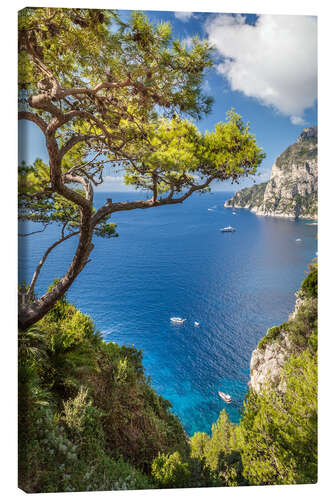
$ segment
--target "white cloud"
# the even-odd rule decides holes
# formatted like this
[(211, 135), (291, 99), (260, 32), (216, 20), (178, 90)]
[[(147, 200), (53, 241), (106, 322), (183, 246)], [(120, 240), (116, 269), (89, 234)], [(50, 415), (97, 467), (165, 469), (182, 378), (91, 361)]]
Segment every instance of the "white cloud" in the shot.
[(293, 116), (293, 114), (290, 118), (290, 119), (292, 123), (292, 124), (297, 125), (304, 125), (306, 124), (305, 120), (301, 117), (297, 116)]
[(124, 180), (123, 176), (105, 176), (102, 184), (98, 185), (95, 189), (96, 191), (101, 192), (123, 192), (134, 191), (134, 188), (125, 184), (123, 178)]
[(212, 89), (208, 80), (206, 78), (203, 82), (202, 87), (203, 91), (207, 94), (210, 94), (212, 91)]
[(223, 57), (223, 61), (217, 65), (217, 71), (227, 78), (232, 90), (241, 92), (250, 97), (257, 98), (263, 105), (272, 106), (280, 112), (289, 116), (293, 124), (301, 124), (304, 110), (313, 106), (317, 97), (317, 25), (316, 18), (308, 16), (299, 16), (263, 15), (259, 16), (255, 26), (246, 24), (245, 17), (239, 14), (235, 16), (221, 14), (208, 21), (206, 27), (210, 42), (214, 44), (219, 54)]
[(188, 22), (190, 18), (194, 15), (192, 12), (174, 12), (175, 17), (183, 22)]

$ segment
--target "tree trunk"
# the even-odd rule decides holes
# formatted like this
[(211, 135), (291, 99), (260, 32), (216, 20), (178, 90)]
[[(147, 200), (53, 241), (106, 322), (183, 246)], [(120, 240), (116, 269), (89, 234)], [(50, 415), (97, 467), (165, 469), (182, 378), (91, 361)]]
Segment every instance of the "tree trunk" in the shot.
[(93, 248), (92, 241), (92, 235), (93, 233), (91, 223), (91, 209), (87, 210), (81, 210), (81, 227), (79, 243), (72, 261), (65, 275), (60, 280), (53, 289), (46, 293), (39, 299), (32, 303), (24, 306), (19, 307), (18, 320), (19, 328), (23, 330), (27, 329), (38, 321), (54, 306), (55, 302), (61, 298), (69, 288), (78, 275), (82, 270), (87, 262), (89, 255)]

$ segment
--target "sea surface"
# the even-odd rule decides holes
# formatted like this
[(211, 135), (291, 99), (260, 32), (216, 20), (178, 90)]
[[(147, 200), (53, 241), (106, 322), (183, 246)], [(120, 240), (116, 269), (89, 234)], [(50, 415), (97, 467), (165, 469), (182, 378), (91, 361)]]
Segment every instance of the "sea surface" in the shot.
[[(69, 290), (68, 297), (81, 311), (90, 315), (106, 340), (133, 346), (143, 350), (144, 366), (154, 388), (172, 403), (174, 413), (179, 416), (189, 435), (197, 431), (208, 432), (224, 407), (233, 422), (238, 422), (248, 388), (249, 366), (252, 351), (269, 328), (286, 320), (295, 306), (295, 293), (306, 274), (307, 266), (317, 254), (317, 227), (306, 221), (292, 221), (283, 219), (259, 217), (247, 210), (237, 209), (235, 215), (223, 206), (225, 200), (231, 197), (232, 193), (211, 193), (194, 196), (182, 204), (113, 214), (113, 222), (118, 223), (119, 238), (109, 239), (96, 238), (90, 262)], [(28, 238), (20, 238), (19, 277), (21, 281), (30, 282), (33, 271), (43, 252), (59, 236), (59, 227), (51, 227)], [(75, 237), (64, 243), (50, 254), (37, 286), (37, 292), (42, 293), (54, 279), (64, 273), (72, 257), (77, 241)], [(146, 196), (139, 193), (96, 193), (95, 198), (97, 208), (109, 197), (115, 201), (140, 199)], [(217, 396), (219, 390), (230, 393), (234, 402), (228, 405)], [(175, 325), (169, 321), (174, 315), (187, 319), (182, 325)], [(230, 225), (236, 228), (236, 233), (220, 233), (219, 228)], [(29, 225), (35, 230), (38, 225)], [(194, 321), (201, 323), (196, 328)]]

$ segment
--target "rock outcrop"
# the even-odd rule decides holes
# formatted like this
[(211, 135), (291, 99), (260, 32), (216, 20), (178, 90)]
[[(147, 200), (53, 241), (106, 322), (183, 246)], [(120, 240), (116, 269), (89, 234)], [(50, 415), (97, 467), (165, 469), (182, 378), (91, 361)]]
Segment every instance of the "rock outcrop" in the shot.
[(307, 336), (310, 333), (300, 332), (303, 341), (298, 345), (290, 327), (293, 321), (297, 320), (297, 316), (300, 312), (303, 318), (303, 325), (305, 324), (304, 319), (304, 310), (311, 314), (316, 310), (316, 299), (307, 297), (301, 288), (296, 294), (296, 302), (294, 311), (290, 314), (287, 322), (269, 329), (266, 334), (260, 341), (257, 347), (252, 353), (250, 364), (250, 377), (249, 386), (255, 393), (260, 393), (264, 386), (268, 383), (270, 387), (283, 393), (286, 388), (285, 381), (281, 375), (282, 370), (285, 363), (291, 355), (299, 354), (307, 345)]
[(318, 164), (317, 159), (317, 127), (311, 127), (303, 130), (297, 141), (286, 149), (276, 160), (273, 166), (269, 181), (236, 192), (232, 199), (226, 201), (225, 207), (245, 208), (249, 209), (258, 215), (290, 218), (317, 219)]
[(256, 348), (252, 353), (250, 365), (250, 380), (249, 385), (255, 392), (259, 393), (264, 385), (268, 382), (276, 389), (283, 392), (285, 389), (285, 383), (281, 378), (281, 371), (285, 362), (290, 354), (291, 345), (288, 336), (287, 332), (282, 332), (278, 340), (266, 344), (265, 348)]

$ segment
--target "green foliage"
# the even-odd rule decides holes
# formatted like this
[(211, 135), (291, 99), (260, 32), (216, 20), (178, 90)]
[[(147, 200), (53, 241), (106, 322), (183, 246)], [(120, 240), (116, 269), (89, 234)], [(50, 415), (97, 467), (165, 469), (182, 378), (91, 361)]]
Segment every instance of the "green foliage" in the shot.
[(240, 443), (244, 474), (251, 484), (290, 484), (315, 483), (317, 479), (317, 359), (306, 350), (297, 358), (292, 357), (285, 365), (283, 375), (286, 385), (286, 392), (282, 394), (267, 387), (259, 396), (251, 392), (248, 396), (240, 426)]
[(310, 266), (310, 271), (308, 275), (304, 280), (302, 283), (301, 288), (305, 295), (309, 297), (316, 298), (318, 297), (318, 267), (316, 264), (311, 267)]
[(152, 488), (154, 484), (145, 473), (150, 471), (152, 462), (159, 452), (172, 453), (177, 450), (186, 455), (188, 447), (185, 433), (178, 419), (170, 411), (171, 405), (151, 388), (142, 365), (142, 353), (133, 347), (119, 346), (111, 342), (107, 345), (95, 329), (92, 320), (75, 308), (64, 296), (46, 316), (33, 328), (19, 333), (19, 465), (20, 487), (28, 492), (81, 491)]
[(250, 187), (242, 189), (236, 192), (230, 201), (230, 207), (235, 205), (241, 207), (246, 207), (250, 208), (261, 205), (263, 201), (264, 197), (265, 190), (268, 182), (263, 182), (265, 183), (255, 184)]
[(212, 426), (211, 437), (204, 433), (196, 433), (190, 439), (191, 457), (199, 460), (202, 468), (206, 476), (204, 485), (208, 486), (212, 485), (217, 486), (234, 486), (248, 484), (242, 473), (243, 470), (240, 452), (238, 448), (237, 427), (231, 423), (225, 410), (222, 410), (217, 421)]
[(190, 472), (188, 463), (182, 461), (179, 451), (169, 455), (159, 453), (158, 457), (154, 459), (152, 466), (152, 476), (160, 488), (184, 488), (189, 486)]
[(191, 456), (191, 457), (200, 459), (204, 458), (207, 445), (210, 439), (208, 435), (208, 434), (201, 432), (197, 432), (190, 438)]
[[(101, 335), (95, 329), (94, 323), (88, 315), (84, 314), (73, 305), (68, 302), (66, 295), (64, 295), (61, 299), (57, 301), (53, 308), (49, 311), (50, 312), (37, 323), (39, 327), (48, 331), (49, 332), (56, 332), (59, 334), (63, 333), (66, 337), (66, 346), (79, 343), (89, 343), (97, 345), (101, 342)], [(53, 288), (57, 282), (57, 280), (50, 286), (49, 290)]]
[(203, 182), (207, 177), (222, 181), (228, 178), (235, 180), (241, 176), (251, 175), (255, 173), (264, 156), (260, 149), (256, 144), (254, 136), (249, 133), (249, 127), (243, 125), (241, 117), (232, 110), (227, 115), (226, 121), (217, 124), (214, 131), (201, 134), (192, 122), (180, 119), (178, 115), (171, 119), (163, 118), (146, 127), (146, 135), (147, 141), (135, 146), (135, 151), (140, 160), (126, 166), (125, 183), (131, 184), (140, 189), (151, 190), (154, 182), (156, 186), (156, 194), (160, 195), (167, 192), (179, 193), (186, 188), (190, 189), (196, 185), (195, 176)]
[[(33, 222), (40, 223), (46, 226), (50, 224), (56, 224), (62, 227), (64, 236), (72, 233), (80, 228), (80, 223), (81, 217), (79, 207), (73, 201), (69, 200), (57, 193), (52, 191), (49, 167), (43, 160), (37, 158), (32, 165), (26, 165), (24, 161), (19, 167), (18, 185), (19, 199), (19, 220), (23, 221), (28, 220)], [(116, 229), (117, 225), (108, 221), (108, 216), (97, 224), (94, 229), (94, 234), (103, 238), (117, 237)], [(84, 196), (84, 191), (79, 188), (74, 189), (77, 194)], [(93, 208), (92, 212), (93, 214), (97, 211)], [(68, 166), (71, 163), (67, 159)]]
[(235, 448), (235, 430), (233, 424), (230, 423), (228, 416), (225, 410), (222, 410), (217, 421), (212, 425), (212, 433), (211, 438), (205, 447), (205, 456), (207, 464), (212, 470), (217, 470), (219, 463), (219, 457), (221, 453), (227, 454)]
[(286, 322), (278, 326), (275, 326), (267, 330), (267, 332), (265, 336), (259, 341), (258, 346), (259, 349), (263, 349), (270, 343), (279, 339), (280, 334), (285, 331), (288, 327), (288, 323)]
[[(142, 353), (134, 348), (103, 342), (89, 318), (78, 311), (64, 297), (36, 327), (19, 334), (19, 486), (27, 492), (86, 491), (150, 488), (233, 486), (252, 484), (295, 484), (316, 482), (317, 466), (317, 351), (316, 299), (307, 297), (295, 316), (282, 326), (291, 338), (294, 354), (284, 366), (282, 376), (286, 389), (284, 393), (267, 386), (260, 395), (249, 391), (240, 425), (231, 424), (224, 409), (212, 427), (211, 436), (198, 432), (188, 440), (179, 421), (170, 411), (170, 403), (155, 393), (145, 376), (142, 364)], [(269, 338), (270, 343), (278, 338), (281, 327), (274, 327)]]
[(317, 299), (306, 299), (300, 306), (297, 311), (297, 313), (293, 319), (288, 322), (288, 333), (292, 346), (293, 352), (298, 353), (302, 351), (309, 346), (310, 339), (317, 330), (317, 315), (318, 317), (317, 303)]
[(170, 403), (155, 392), (150, 386), (144, 374), (141, 362), (143, 354), (130, 347), (120, 347), (116, 344), (110, 343), (101, 348), (98, 359), (98, 371), (92, 375), (91, 384), (94, 388), (93, 395), (95, 404), (104, 411), (103, 424), (104, 432), (109, 448), (113, 450), (116, 456), (123, 455), (125, 459), (144, 470), (149, 471), (151, 462), (157, 455), (159, 451), (166, 452), (178, 450), (183, 453), (187, 448), (186, 436), (179, 420), (170, 411)]
[(303, 161), (309, 160), (317, 156), (317, 138), (312, 138), (305, 141), (297, 142), (291, 145), (278, 157), (276, 161), (276, 165), (281, 168), (288, 168), (292, 162)]
[(268, 330), (266, 335), (262, 338), (258, 344), (258, 348), (263, 350), (269, 344), (276, 341), (279, 342), (282, 333), (287, 333), (291, 346), (292, 352), (296, 354), (301, 352), (305, 349), (312, 346), (312, 349), (315, 349), (317, 332), (317, 321), (318, 309), (317, 305), (318, 283), (318, 271), (317, 264), (315, 263), (310, 266), (310, 272), (303, 282), (300, 289), (297, 294), (301, 302), (297, 309), (296, 313), (287, 321), (278, 326), (274, 326)]
[[(90, 405), (86, 408), (78, 408), (78, 404), (74, 401), (68, 403), (67, 410), (64, 416), (57, 414), (50, 408), (39, 408), (35, 407), (29, 415), (29, 419), (34, 419), (33, 423), (29, 422), (29, 433), (27, 437), (25, 455), (20, 457), (19, 468), (20, 487), (28, 492), (91, 491), (119, 489), (138, 489), (151, 487), (150, 480), (121, 459), (117, 460), (112, 459), (110, 454), (106, 453), (101, 426), (99, 422), (100, 415), (98, 410)], [(75, 408), (75, 412), (68, 411), (71, 404)], [(80, 426), (81, 432), (77, 432)]]

